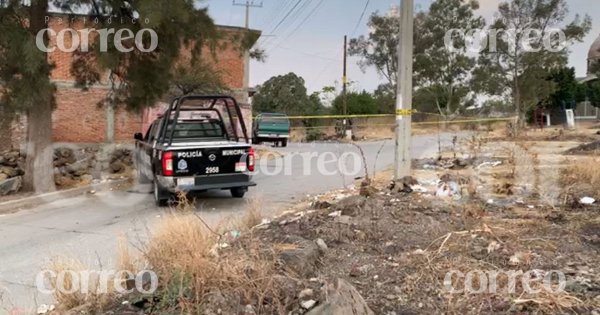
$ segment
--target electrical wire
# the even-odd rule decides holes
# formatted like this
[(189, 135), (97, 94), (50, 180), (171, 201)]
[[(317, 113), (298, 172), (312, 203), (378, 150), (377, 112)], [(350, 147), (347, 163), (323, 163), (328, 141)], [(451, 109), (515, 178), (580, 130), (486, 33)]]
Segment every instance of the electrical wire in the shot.
[(365, 6), (355, 27), (352, 33), (351, 37), (353, 37), (358, 29), (364, 17), (368, 7), (370, 3), (370, 0), (367, 0)]
[(303, 20), (300, 24), (298, 24), (296, 28), (285, 37), (275, 48), (279, 48), (302, 27), (314, 14), (320, 7), (324, 2), (324, 0), (320, 0), (320, 1)]

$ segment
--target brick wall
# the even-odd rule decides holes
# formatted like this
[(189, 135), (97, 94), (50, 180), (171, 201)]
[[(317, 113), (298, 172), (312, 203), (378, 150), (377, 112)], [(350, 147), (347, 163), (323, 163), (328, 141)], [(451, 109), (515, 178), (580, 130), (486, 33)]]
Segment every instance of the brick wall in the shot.
[[(215, 68), (221, 73), (224, 82), (230, 89), (238, 89), (243, 88), (244, 72), (244, 59), (240, 52), (231, 41), (239, 39), (242, 29), (232, 27), (218, 26), (222, 39), (216, 44), (217, 50), (213, 53), (207, 48), (203, 49), (203, 58), (208, 61), (214, 64)], [(49, 60), (56, 65), (51, 74), (53, 80), (71, 82), (74, 78), (71, 73), (73, 57), (73, 53), (66, 53), (57, 48), (49, 54)], [(84, 17), (79, 17), (71, 18), (65, 15), (51, 16), (47, 26), (52, 29), (57, 33), (67, 28), (78, 30), (86, 28), (94, 28), (95, 24), (91, 23), (88, 17), (85, 21), (88, 25), (84, 24)], [(70, 32), (66, 32), (64, 37), (65, 47), (71, 47), (72, 40)], [(48, 46), (51, 49), (57, 47), (56, 37), (51, 37)], [(102, 76), (102, 83), (107, 83), (107, 74)], [(184, 59), (188, 53), (186, 49), (182, 53)], [(92, 38), (98, 33), (94, 32), (89, 36)]]
[[(57, 106), (53, 114), (53, 138), (55, 142), (90, 143), (98, 143), (105, 142), (106, 138), (106, 107), (98, 105), (105, 97), (108, 90), (99, 88), (93, 88), (87, 91), (73, 88), (59, 88), (56, 94)], [(120, 142), (131, 142), (133, 138), (133, 133), (141, 131), (142, 127), (141, 114), (129, 113), (121, 109), (117, 109), (115, 113), (115, 141)]]

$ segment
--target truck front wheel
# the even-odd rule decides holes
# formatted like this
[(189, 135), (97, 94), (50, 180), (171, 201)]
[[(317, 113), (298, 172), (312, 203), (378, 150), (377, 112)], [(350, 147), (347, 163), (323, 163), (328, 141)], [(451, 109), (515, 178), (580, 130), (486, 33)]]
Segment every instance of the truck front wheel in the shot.
[(233, 188), (231, 189), (231, 193), (234, 198), (242, 198), (244, 197), (246, 192), (247, 192), (247, 188), (241, 187), (237, 187), (239, 188)]

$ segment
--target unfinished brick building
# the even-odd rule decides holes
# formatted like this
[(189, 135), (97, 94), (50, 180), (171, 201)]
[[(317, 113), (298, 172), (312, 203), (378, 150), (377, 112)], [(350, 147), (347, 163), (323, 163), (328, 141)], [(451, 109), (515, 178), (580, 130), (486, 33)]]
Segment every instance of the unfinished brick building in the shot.
[[(48, 58), (55, 65), (51, 77), (57, 88), (56, 97), (57, 105), (52, 117), (53, 123), (53, 140), (57, 142), (78, 143), (101, 143), (113, 141), (117, 143), (132, 142), (134, 133), (146, 131), (144, 129), (155, 116), (156, 111), (151, 109), (141, 113), (130, 113), (118, 108), (114, 111), (101, 104), (109, 92), (108, 75), (104, 76), (100, 83), (85, 91), (74, 86), (75, 81), (71, 72), (73, 57), (73, 53), (66, 53), (57, 49), (48, 54)], [(219, 43), (216, 54), (205, 54), (214, 64), (216, 69), (220, 72), (223, 82), (241, 104), (247, 117), (246, 125), (251, 126), (251, 111), (248, 104), (248, 84), (245, 70), (247, 61), (239, 48), (239, 43)], [(0, 117), (0, 149), (6, 149), (20, 146), (26, 130), (26, 121), (22, 117), (15, 120), (11, 117)], [(83, 16), (74, 19), (72, 15), (49, 13), (48, 27), (52, 29), (57, 33), (66, 28), (80, 29), (84, 27)], [(246, 30), (242, 28), (226, 26), (217, 26), (218, 31), (223, 35), (221, 41), (225, 41), (240, 38)], [(65, 38), (65, 46), (70, 47), (70, 39), (68, 34)], [(55, 40), (51, 40), (49, 47), (56, 46)], [(106, 118), (115, 116), (112, 123)]]

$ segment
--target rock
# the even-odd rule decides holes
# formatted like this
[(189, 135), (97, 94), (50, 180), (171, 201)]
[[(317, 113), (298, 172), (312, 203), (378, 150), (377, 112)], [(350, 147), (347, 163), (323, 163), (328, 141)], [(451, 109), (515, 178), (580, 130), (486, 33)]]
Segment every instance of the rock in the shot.
[(331, 207), (332, 206), (331, 203), (330, 203), (326, 201), (315, 201), (312, 205), (312, 209), (320, 210), (323, 209), (327, 209)]
[(18, 176), (0, 182), (0, 195), (4, 196), (10, 194), (18, 192), (20, 190), (22, 183), (22, 177)]
[(299, 275), (307, 278), (311, 276), (314, 272), (321, 254), (321, 252), (315, 242), (310, 241), (300, 238), (294, 238), (291, 243), (297, 245), (295, 249), (285, 250), (280, 253), (280, 257), (284, 264), (284, 268)]
[(300, 300), (304, 300), (313, 296), (314, 294), (313, 290), (309, 288), (303, 290), (299, 293), (298, 297)]
[(390, 191), (393, 193), (412, 193), (413, 191), (412, 186), (417, 185), (418, 185), (418, 181), (412, 177), (411, 176), (407, 176), (397, 181), (392, 181), (389, 187)]
[(42, 304), (38, 306), (36, 314), (45, 314), (49, 312), (50, 311), (50, 307), (49, 306), (45, 304)]
[(367, 198), (363, 196), (351, 196), (343, 199), (338, 202), (332, 209), (336, 211), (341, 211), (341, 215), (355, 216), (362, 210), (367, 202)]
[(110, 166), (109, 166), (112, 173), (118, 173), (122, 172), (125, 168), (124, 164), (120, 161), (116, 161), (112, 163), (111, 162)]
[(18, 176), (18, 172), (15, 168), (11, 167), (3, 166), (4, 167), (0, 167), (0, 173), (6, 174), (9, 178), (13, 177)]
[(316, 240), (316, 243), (318, 247), (319, 247), (321, 251), (326, 251), (328, 248), (327, 244), (320, 238)]
[(308, 315), (344, 315), (348, 314), (359, 315), (374, 315), (374, 312), (370, 309), (365, 301), (355, 288), (343, 279), (337, 279), (335, 285), (330, 285), (327, 289), (327, 302), (323, 303), (306, 313)]
[(0, 182), (1, 182), (9, 178), (8, 175), (4, 174), (5, 173), (0, 173)]
[(317, 302), (314, 300), (308, 300), (306, 301), (302, 301), (300, 304), (303, 309), (309, 310), (313, 308), (316, 304)]
[(87, 174), (80, 176), (80, 179), (82, 182), (91, 183), (94, 179), (92, 175)]
[(378, 190), (372, 186), (368, 185), (370, 186), (361, 186), (359, 194), (364, 197), (371, 197), (377, 194), (378, 192)]
[(246, 305), (244, 309), (244, 313), (243, 314), (247, 315), (256, 314), (256, 313), (253, 306), (249, 304), (247, 305)]
[(55, 175), (54, 180), (55, 178), (55, 184), (58, 186), (67, 186), (73, 184), (74, 180), (69, 176)]
[(335, 222), (341, 224), (346, 225), (350, 225), (351, 221), (351, 217), (346, 215), (341, 215), (343, 216), (339, 216), (334, 219)]
[(87, 171), (88, 167), (86, 162), (85, 164), (85, 161), (79, 161), (77, 162), (72, 164), (68, 164), (66, 167), (66, 171), (71, 174), (78, 176), (84, 175)]
[(18, 160), (20, 156), (20, 153), (17, 151), (10, 151), (4, 155), (4, 158), (8, 161), (14, 162)]

